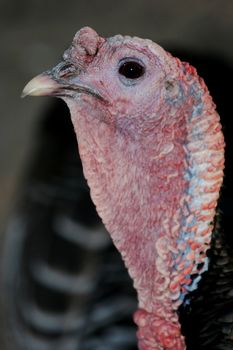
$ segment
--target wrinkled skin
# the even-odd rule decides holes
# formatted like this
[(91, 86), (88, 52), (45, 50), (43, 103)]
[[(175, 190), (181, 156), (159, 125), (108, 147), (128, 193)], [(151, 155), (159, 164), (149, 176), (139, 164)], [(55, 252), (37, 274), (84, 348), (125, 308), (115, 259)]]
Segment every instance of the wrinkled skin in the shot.
[[(87, 27), (77, 32), (71, 46), (64, 54), (64, 61), (51, 70), (33, 79), (25, 88), (23, 94), (40, 95), (55, 95), (63, 98), (69, 106), (82, 160), (84, 172), (91, 190), (91, 194), (98, 211), (116, 246), (121, 253), (138, 293), (139, 309), (135, 314), (134, 318), (139, 328), (138, 335), (140, 350), (159, 350), (164, 349), (185, 350), (185, 342), (181, 333), (176, 310), (190, 291), (196, 288), (202, 272), (208, 268), (208, 260), (205, 253), (209, 246), (216, 206), (223, 175), (224, 157), (224, 141), (215, 107), (204, 83), (198, 76), (195, 69), (173, 57), (156, 44), (148, 40), (119, 36), (103, 39), (93, 30)], [(121, 67), (126, 62), (133, 62), (140, 65), (143, 73), (135, 79), (122, 74)]]

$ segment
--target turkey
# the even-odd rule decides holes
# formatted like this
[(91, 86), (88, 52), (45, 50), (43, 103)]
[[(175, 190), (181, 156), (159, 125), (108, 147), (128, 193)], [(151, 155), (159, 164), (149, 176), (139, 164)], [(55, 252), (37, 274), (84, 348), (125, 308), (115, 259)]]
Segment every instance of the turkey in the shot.
[[(51, 94), (64, 97), (70, 108), (86, 177), (91, 188), (92, 197), (105, 224), (128, 267), (138, 293), (139, 308), (134, 318), (139, 327), (138, 336), (140, 349), (186, 349), (226, 349), (231, 349), (231, 283), (232, 263), (227, 242), (219, 228), (219, 215), (214, 220), (216, 203), (221, 183), (224, 144), (216, 112), (203, 82), (192, 67), (173, 58), (152, 42), (135, 38), (117, 36), (106, 40), (99, 37), (92, 29), (84, 28), (76, 36), (71, 47), (64, 55), (64, 62), (30, 82), (23, 93), (36, 95)], [(34, 276), (46, 275), (44, 267), (37, 263)], [(47, 270), (47, 284), (51, 276), (55, 282), (62, 276), (54, 276)], [(211, 250), (207, 252), (213, 227)], [(65, 227), (61, 220), (55, 228)], [(178, 316), (182, 326), (181, 330)]]

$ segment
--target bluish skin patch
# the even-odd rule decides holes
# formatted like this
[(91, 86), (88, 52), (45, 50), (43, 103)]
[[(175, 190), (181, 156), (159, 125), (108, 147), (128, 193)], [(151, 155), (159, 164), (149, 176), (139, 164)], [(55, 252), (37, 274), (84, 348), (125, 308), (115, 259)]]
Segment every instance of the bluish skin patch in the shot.
[(181, 82), (177, 82), (176, 80), (177, 85), (178, 83), (179, 89), (178, 93), (176, 97), (172, 96), (167, 96), (165, 100), (166, 103), (170, 105), (172, 104), (183, 103), (184, 99), (184, 90)]
[[(203, 260), (204, 265), (203, 266), (196, 274), (195, 272), (195, 278), (193, 278), (192, 282), (188, 284), (182, 284), (182, 286), (187, 291), (185, 292), (180, 292), (179, 300), (180, 300), (186, 304), (190, 302), (187, 298), (184, 302), (184, 300), (187, 295), (188, 292), (194, 291), (198, 287), (198, 283), (201, 279), (201, 274), (207, 270), (208, 268), (208, 259), (206, 256)], [(185, 268), (189, 267), (191, 263), (190, 259), (186, 261), (186, 256), (190, 253), (191, 249), (191, 248), (188, 244), (185, 249), (180, 256), (179, 263), (174, 265), (174, 269), (177, 270), (178, 266), (181, 262), (185, 261)], [(194, 239), (195, 237), (195, 232), (191, 231), (192, 232), (185, 231), (181, 232), (179, 237), (176, 241), (177, 245), (181, 242), (186, 242), (188, 238), (189, 239)], [(194, 217), (188, 225), (188, 229), (196, 225), (196, 218)], [(190, 274), (184, 277), (188, 280), (192, 277), (192, 273), (190, 276)], [(184, 226), (185, 224), (185, 218), (183, 224)], [(177, 258), (174, 255), (174, 259)], [(188, 192), (189, 193), (190, 192), (190, 188)]]
[(200, 99), (203, 94), (203, 92), (200, 88), (199, 84), (195, 83), (193, 83), (190, 87), (190, 88), (189, 92), (191, 96), (193, 96), (198, 100)]
[(199, 104), (198, 105), (193, 107), (193, 110), (192, 117), (194, 117), (194, 118), (202, 114), (204, 106), (204, 103), (203, 102)]
[(189, 90), (189, 94), (194, 97), (197, 103), (197, 104), (193, 106), (193, 112), (191, 118), (191, 119), (201, 115), (203, 113), (204, 105), (202, 98), (203, 94), (203, 91), (202, 91), (197, 83), (195, 83), (191, 85)]
[[(180, 294), (179, 299), (186, 304), (190, 303), (187, 297), (188, 293), (197, 289), (199, 281), (201, 280), (202, 274), (204, 272), (208, 269), (208, 257), (204, 257), (202, 262), (204, 263), (202, 268), (198, 270), (198, 273), (193, 274), (194, 278), (192, 277), (192, 273), (184, 277), (188, 281), (191, 277), (192, 282), (188, 284), (184, 284), (181, 286), (185, 288), (185, 292), (181, 291)], [(191, 202), (195, 200), (194, 192), (197, 187), (202, 187), (203, 180), (198, 178), (197, 171), (194, 166), (187, 169), (184, 175), (185, 180), (189, 181), (191, 183), (192, 178), (196, 180), (190, 185), (187, 192), (192, 198)], [(193, 111), (191, 119), (196, 117), (200, 115), (203, 111), (204, 105), (202, 101), (202, 92), (196, 84), (193, 84), (190, 88), (190, 93), (199, 103), (193, 107)], [(176, 241), (177, 245), (182, 242), (186, 243), (187, 239), (195, 240), (195, 232), (190, 232), (187, 228), (187, 231), (182, 231)], [(186, 257), (191, 250), (190, 246), (187, 244), (185, 251), (181, 253), (180, 258), (178, 263), (174, 265), (174, 269), (178, 271), (178, 266), (180, 263), (185, 261), (185, 268), (189, 267), (192, 262), (188, 260), (186, 261)], [(197, 223), (195, 216), (189, 224), (188, 223), (188, 228), (194, 227)], [(185, 218), (181, 226), (186, 226)], [(189, 212), (189, 206), (187, 203), (187, 209)], [(177, 255), (173, 257), (177, 260)], [(197, 264), (200, 262), (194, 262)]]
[[(204, 257), (200, 262), (199, 258), (195, 263), (197, 265), (201, 262), (203, 263), (203, 267), (196, 272), (192, 274), (188, 274), (184, 279), (188, 281), (188, 280), (192, 279), (192, 281), (186, 284), (182, 284), (183, 289), (184, 291), (180, 291), (179, 300), (186, 305), (189, 304), (188, 294), (193, 291), (197, 289), (198, 284), (202, 277), (202, 273), (208, 269), (208, 264), (209, 260), (208, 257)], [(191, 205), (197, 203), (194, 203), (200, 199), (196, 198), (195, 191), (197, 187), (203, 187), (205, 180), (198, 178), (198, 170), (195, 166), (191, 166), (185, 171), (184, 178), (190, 183), (187, 193), (191, 198)], [(190, 119), (190, 121), (195, 118), (196, 118), (202, 114), (204, 109), (203, 96), (204, 92), (200, 88), (200, 83), (192, 83), (189, 88), (188, 95), (194, 97), (195, 101)], [(189, 228), (193, 227), (197, 224), (197, 220), (195, 216), (194, 216), (190, 223), (186, 226), (186, 218), (183, 219), (182, 226), (183, 227), (187, 226), (187, 230), (180, 232), (179, 238), (176, 240), (177, 246), (183, 242), (186, 244), (187, 240), (190, 239), (194, 241), (198, 241), (202, 243), (201, 237), (199, 241), (195, 236), (195, 232), (189, 230)], [(179, 272), (178, 267), (180, 263), (185, 262), (185, 266), (184, 269), (189, 267), (193, 262), (186, 259), (187, 255), (191, 252), (191, 247), (187, 244), (185, 250), (177, 255), (174, 254), (174, 259), (179, 261), (172, 267)], [(168, 96), (165, 101), (169, 104), (183, 103), (185, 97), (184, 94), (184, 90), (182, 84), (182, 82), (178, 82), (179, 86), (179, 90), (176, 98)], [(193, 137), (198, 138), (200, 132), (200, 137), (202, 133), (198, 129), (193, 131), (194, 135)], [(190, 206), (188, 202), (183, 210), (190, 212)], [(195, 179), (194, 183), (191, 184), (191, 180)], [(184, 72), (186, 72), (186, 67), (184, 67)], [(191, 155), (186, 155), (191, 158)]]

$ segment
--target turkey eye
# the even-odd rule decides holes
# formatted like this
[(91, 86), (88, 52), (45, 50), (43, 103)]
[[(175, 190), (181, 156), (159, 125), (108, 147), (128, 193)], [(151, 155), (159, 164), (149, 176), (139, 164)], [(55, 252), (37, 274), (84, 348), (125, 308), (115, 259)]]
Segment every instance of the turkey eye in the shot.
[(136, 79), (140, 77), (144, 74), (145, 70), (145, 68), (139, 63), (135, 61), (129, 61), (121, 64), (121, 65), (119, 68), (119, 73), (128, 79)]

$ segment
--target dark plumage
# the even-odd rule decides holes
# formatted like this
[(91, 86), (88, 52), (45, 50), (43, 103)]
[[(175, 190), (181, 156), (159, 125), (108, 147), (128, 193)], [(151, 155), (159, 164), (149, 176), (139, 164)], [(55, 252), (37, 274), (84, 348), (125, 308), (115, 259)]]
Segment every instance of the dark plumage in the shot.
[(42, 120), (31, 162), (25, 178), (15, 214), (9, 223), (5, 253), (6, 269), (5, 273), (7, 305), (10, 329), (9, 334), (13, 333), (14, 337), (13, 348), (27, 350), (73, 350), (132, 349), (136, 348), (135, 328), (131, 315), (136, 307), (136, 297), (129, 278), (118, 253), (113, 246), (102, 224), (90, 199), (89, 190), (83, 176), (81, 163), (76, 151), (77, 147), (72, 126), (67, 117), (68, 111), (64, 103), (56, 101), (47, 111)]
[(225, 158), (225, 167), (223, 184), (217, 212), (218, 214), (216, 219), (215, 228), (212, 235), (211, 248), (208, 252), (210, 263), (208, 271), (204, 274), (197, 290), (189, 295), (190, 305), (180, 307), (180, 319), (182, 326), (182, 330), (186, 336), (187, 349), (190, 350), (198, 349), (203, 350), (229, 350), (233, 349), (233, 249), (232, 226), (233, 202), (233, 184), (232, 180), (233, 176), (233, 146), (232, 141), (233, 125), (229, 117), (231, 108), (230, 83), (233, 76), (233, 72), (230, 66), (219, 59), (213, 58), (206, 56), (201, 58), (191, 54), (187, 54), (184, 59), (191, 60), (193, 64), (197, 66), (199, 74), (203, 76), (217, 105), (217, 109), (221, 117), (221, 122), (226, 143)]

